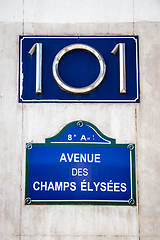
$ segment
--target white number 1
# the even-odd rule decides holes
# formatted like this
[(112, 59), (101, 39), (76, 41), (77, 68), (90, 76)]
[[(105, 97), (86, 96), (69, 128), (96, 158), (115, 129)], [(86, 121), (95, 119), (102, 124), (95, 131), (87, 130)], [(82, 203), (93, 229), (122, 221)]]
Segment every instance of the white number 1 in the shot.
[(115, 55), (118, 50), (119, 50), (119, 61), (120, 77), (120, 94), (125, 94), (126, 92), (126, 70), (125, 55), (125, 43), (120, 43), (116, 45), (111, 52), (111, 54)]
[(33, 54), (35, 51), (36, 49), (36, 94), (42, 94), (42, 43), (35, 43), (31, 48), (28, 53), (30, 54), (28, 55), (33, 55)]

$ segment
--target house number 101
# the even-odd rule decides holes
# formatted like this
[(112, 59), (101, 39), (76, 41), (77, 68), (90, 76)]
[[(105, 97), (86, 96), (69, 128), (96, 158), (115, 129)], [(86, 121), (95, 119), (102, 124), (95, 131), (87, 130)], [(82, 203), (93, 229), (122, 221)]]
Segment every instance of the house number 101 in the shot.
[[(103, 81), (106, 71), (106, 65), (104, 60), (102, 56), (96, 49), (91, 47), (91, 46), (84, 44), (71, 44), (73, 45), (69, 45), (58, 52), (53, 61), (52, 68), (53, 76), (55, 80), (61, 89), (70, 93), (77, 94), (84, 94), (88, 93), (92, 91), (99, 86), (99, 84)], [(62, 57), (68, 52), (75, 50), (82, 50), (87, 51), (93, 54), (97, 59), (99, 63), (100, 67), (100, 71), (98, 76), (96, 80), (91, 84), (85, 87), (80, 88), (76, 88), (68, 85), (63, 81), (59, 74), (58, 69), (59, 63)], [(120, 90), (120, 94), (125, 94), (126, 92), (126, 75), (125, 56), (125, 43), (120, 43), (115, 46), (111, 52), (114, 56), (119, 49), (119, 58)], [(31, 55), (36, 51), (36, 94), (42, 94), (42, 43), (35, 43), (31, 48), (28, 53)]]

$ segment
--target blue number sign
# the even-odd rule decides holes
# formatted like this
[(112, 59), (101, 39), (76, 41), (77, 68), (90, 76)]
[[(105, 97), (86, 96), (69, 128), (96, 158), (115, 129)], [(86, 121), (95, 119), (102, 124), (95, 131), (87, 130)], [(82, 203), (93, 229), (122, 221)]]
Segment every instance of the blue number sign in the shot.
[(97, 36), (93, 37), (75, 36), (69, 37), (65, 36), (61, 37), (51, 36), (20, 36), (19, 43), (19, 102), (103, 102), (126, 102), (135, 103), (140, 101), (139, 79), (138, 48), (138, 36)]
[(26, 193), (25, 191), (26, 204), (108, 204), (131, 205), (136, 205), (135, 174), (135, 144), (116, 144), (115, 140), (104, 135), (91, 123), (83, 121), (77, 121), (69, 124), (56, 136), (46, 139), (44, 143), (30, 143), (26, 144)]

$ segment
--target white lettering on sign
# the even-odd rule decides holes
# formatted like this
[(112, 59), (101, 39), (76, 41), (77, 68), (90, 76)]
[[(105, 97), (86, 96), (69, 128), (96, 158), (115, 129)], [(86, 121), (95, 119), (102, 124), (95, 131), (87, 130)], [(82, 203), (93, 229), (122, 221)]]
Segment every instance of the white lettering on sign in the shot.
[(68, 136), (68, 140), (71, 141), (72, 139), (72, 135), (70, 133)]
[(83, 136), (81, 137), (80, 141), (85, 140), (86, 142), (86, 138), (85, 135), (81, 135)]
[(106, 183), (107, 182), (101, 182), (95, 183), (97, 182), (89, 183), (91, 182), (86, 182), (85, 178), (81, 183), (81, 191), (106, 191), (110, 192), (108, 191), (119, 192), (126, 192), (127, 190), (126, 183), (113, 183), (111, 179), (110, 181)]
[(50, 182), (48, 183), (47, 181), (43, 182), (39, 182), (37, 181), (33, 183), (33, 189), (36, 191), (51, 191), (49, 190), (56, 191), (67, 191), (65, 190), (75, 191), (76, 189), (76, 183), (74, 182)]
[(83, 162), (87, 162), (91, 163), (93, 162), (98, 163), (102, 162), (100, 160), (100, 156), (99, 152), (98, 154), (90, 154), (74, 153), (68, 154), (70, 153), (64, 154), (66, 153), (62, 153), (60, 158), (60, 162), (64, 161), (65, 162), (76, 162), (74, 163)]
[(126, 192), (127, 188), (126, 189), (126, 185), (127, 184), (123, 183), (121, 185), (121, 190), (122, 192)]
[(100, 183), (99, 181), (97, 184), (94, 182), (92, 183), (95, 185), (96, 191), (98, 191), (98, 187)]
[(41, 188), (39, 186), (40, 184), (37, 180), (35, 183), (34, 181), (33, 188), (36, 192), (37, 191)]
[(88, 174), (88, 169), (86, 168), (82, 168), (84, 169), (80, 168), (76, 169), (78, 168), (72, 168), (72, 176), (87, 176)]
[(44, 185), (42, 181), (41, 184), (41, 192), (44, 188), (45, 192), (47, 189), (47, 182), (44, 183)]
[[(83, 191), (94, 192), (92, 191), (111, 192), (126, 192), (127, 190), (127, 185), (126, 183), (122, 183), (114, 182), (111, 180), (108, 182), (88, 182), (84, 179), (80, 184), (80, 190)], [(42, 182), (35, 181), (33, 184), (33, 189), (36, 191), (65, 191), (69, 190), (72, 191), (76, 191), (77, 189), (76, 182), (51, 182), (53, 181), (48, 182), (46, 181), (44, 182), (40, 181)], [(81, 174), (82, 174), (86, 171), (85, 175), (86, 174), (88, 174), (88, 169), (84, 168), (83, 171), (81, 168), (78, 173), (78, 169), (74, 168), (72, 168), (72, 176), (76, 176), (76, 175), (80, 174), (79, 176), (83, 176)]]

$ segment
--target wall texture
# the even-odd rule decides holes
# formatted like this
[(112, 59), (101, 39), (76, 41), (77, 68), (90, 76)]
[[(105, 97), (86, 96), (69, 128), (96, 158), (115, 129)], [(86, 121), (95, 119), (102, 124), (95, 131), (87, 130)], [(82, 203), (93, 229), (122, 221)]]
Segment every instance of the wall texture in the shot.
[[(159, 122), (160, 116), (160, 47), (160, 0), (111, 0), (58, 0), (24, 0), (4, 1), (0, 0), (0, 104), (0, 134), (1, 138), (0, 153), (0, 240), (7, 240), (105, 240), (160, 240), (160, 126)], [(18, 87), (18, 35), (35, 35), (139, 35), (140, 46), (139, 50), (140, 72), (141, 102), (136, 104), (96, 104), (82, 103), (78, 104), (66, 103), (38, 104), (18, 103), (17, 91)], [(127, 206), (42, 206), (24, 206), (25, 180), (25, 143), (30, 141), (37, 142), (44, 142), (44, 139), (56, 135), (67, 123), (80, 119), (89, 121), (98, 127), (105, 135), (117, 139), (117, 143), (128, 143), (132, 142), (136, 144), (136, 167), (137, 189), (137, 206), (133, 207)]]

